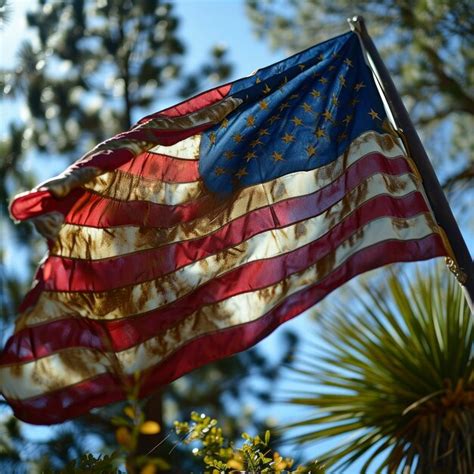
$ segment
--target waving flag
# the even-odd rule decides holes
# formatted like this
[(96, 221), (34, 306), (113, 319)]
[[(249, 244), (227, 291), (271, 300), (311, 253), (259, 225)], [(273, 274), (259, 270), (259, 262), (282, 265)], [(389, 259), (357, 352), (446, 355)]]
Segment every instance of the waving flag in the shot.
[(425, 198), (420, 180), (389, 122), (355, 34), (348, 33), (309, 49), (247, 77), (199, 95), (172, 108), (145, 117), (135, 127), (99, 145), (60, 176), (13, 200), (10, 213), (17, 220), (30, 219), (48, 240), (49, 252), (36, 273), (34, 286), (22, 304), (17, 325), (0, 358), (0, 389), (20, 419), (37, 424), (60, 422), (99, 406), (123, 399), (135, 373), (141, 372), (141, 396), (197, 367), (251, 347), (282, 323), (301, 313), (357, 274), (392, 262), (420, 260), (448, 254)]

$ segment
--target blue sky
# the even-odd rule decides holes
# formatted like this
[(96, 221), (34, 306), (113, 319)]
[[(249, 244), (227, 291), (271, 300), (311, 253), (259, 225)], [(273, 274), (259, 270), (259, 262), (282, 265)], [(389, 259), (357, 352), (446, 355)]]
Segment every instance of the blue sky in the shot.
[[(255, 70), (282, 59), (287, 55), (285, 51), (272, 51), (267, 44), (255, 37), (252, 32), (251, 25), (245, 14), (244, 0), (180, 0), (172, 2), (175, 6), (175, 11), (180, 19), (180, 34), (187, 48), (187, 56), (186, 63), (188, 70), (193, 70), (207, 58), (209, 50), (216, 44), (225, 44), (229, 51), (229, 60), (235, 65), (231, 80), (251, 74)], [(33, 0), (12, 0), (13, 15), (10, 21), (0, 33), (0, 67), (7, 67), (14, 64), (15, 52), (21, 41), (29, 36), (26, 27), (25, 12), (37, 2)], [(2, 102), (0, 106), (0, 134), (4, 134), (9, 120), (21, 112), (21, 102)], [(260, 344), (263, 351), (271, 358), (281, 343), (279, 330)], [(311, 320), (307, 313), (284, 325), (286, 329), (293, 329), (300, 333), (306, 332)], [(270, 417), (278, 413), (276, 418), (288, 420), (294, 412), (270, 406), (266, 408), (259, 406), (259, 410), (266, 411)], [(18, 257), (11, 246), (4, 263), (7, 267), (18, 266)], [(178, 98), (169, 96), (160, 105), (164, 108), (173, 104)], [(341, 292), (332, 294), (329, 298), (338, 298)], [(51, 170), (50, 175), (56, 174), (59, 170)], [(310, 449), (306, 455), (312, 455)], [(358, 472), (355, 466), (352, 472)]]
[[(230, 61), (235, 65), (231, 80), (251, 74), (255, 70), (284, 58), (286, 54), (282, 51), (274, 52), (263, 42), (256, 39), (251, 30), (251, 25), (246, 16), (244, 1), (240, 0), (180, 0), (172, 2), (176, 13), (180, 20), (179, 34), (185, 43), (187, 51), (186, 64), (188, 70), (196, 69), (208, 56), (212, 47), (217, 44), (222, 44), (228, 47)], [(36, 2), (32, 0), (15, 0), (12, 4), (12, 15), (9, 22), (0, 33), (0, 67), (8, 67), (15, 63), (15, 56), (18, 45), (25, 39), (33, 37), (26, 28), (25, 12), (33, 8)], [(11, 107), (2, 105), (2, 119), (0, 125), (0, 133), (4, 133), (8, 119), (18, 112)], [(178, 98), (170, 96), (160, 104), (163, 108), (173, 104)]]

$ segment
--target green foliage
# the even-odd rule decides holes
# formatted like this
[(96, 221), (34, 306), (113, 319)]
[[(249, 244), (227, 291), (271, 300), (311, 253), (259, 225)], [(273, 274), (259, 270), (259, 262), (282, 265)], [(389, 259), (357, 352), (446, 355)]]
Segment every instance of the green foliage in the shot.
[(4, 469), (14, 471), (21, 467), (22, 461), (17, 449), (15, 449), (15, 443), (19, 441), (21, 438), (19, 430), (19, 422), (11, 416), (0, 425), (0, 456)]
[(8, 22), (11, 14), (11, 5), (8, 0), (0, 0), (0, 29)]
[[(27, 13), (29, 27), (37, 32), (39, 45), (25, 41), (19, 53), (19, 64), (13, 71), (4, 71), (4, 84), (9, 94), (25, 95), (30, 115), (26, 133), (31, 143), (43, 152), (64, 154), (76, 158), (100, 141), (130, 127), (134, 119), (149, 109), (160, 96), (159, 92), (164, 88), (168, 89), (183, 73), (184, 46), (177, 34), (179, 22), (170, 3), (154, 0), (133, 2), (120, 0), (60, 2), (42, 0), (36, 10)], [(219, 62), (214, 68), (214, 57), (203, 67), (208, 75), (215, 74), (214, 79), (223, 80), (230, 70), (223, 50)], [(195, 73), (197, 84), (202, 85), (203, 74)]]
[[(192, 412), (190, 422), (175, 422), (175, 429), (177, 434), (184, 437), (182, 442), (187, 445), (198, 443), (201, 447), (196, 447), (191, 451), (195, 456), (201, 459), (207, 472), (218, 473), (223, 473), (239, 471), (264, 474), (286, 472), (293, 466), (294, 460), (290, 458), (284, 458), (276, 451), (272, 451), (270, 444), (270, 430), (266, 431), (263, 439), (258, 435), (253, 437), (246, 433), (241, 435), (244, 440), (242, 447), (235, 447), (233, 443), (225, 439), (216, 419), (212, 419), (204, 414)], [(305, 466), (301, 465), (291, 471), (295, 473), (324, 473), (324, 466), (315, 461)]]
[(336, 447), (323, 454), (320, 460), (344, 470), (353, 462), (363, 456), (369, 456), (361, 472), (366, 472), (378, 455), (389, 472), (446, 473), (451, 472), (468, 473), (474, 469), (474, 325), (460, 288), (447, 271), (424, 275), (419, 272), (413, 283), (392, 274), (387, 282), (388, 292), (373, 287), (353, 294), (350, 306), (337, 306), (322, 318), (318, 331), (325, 342), (320, 351), (308, 348), (301, 352), (292, 369), (308, 388), (295, 393), (288, 402), (317, 409), (317, 414), (290, 425), (307, 431), (293, 438), (300, 444), (344, 435), (348, 436)]
[[(86, 474), (90, 473), (95, 474), (119, 474), (124, 473), (118, 467), (122, 460), (117, 452), (110, 455), (100, 455), (96, 457), (89, 453), (82, 455), (77, 461), (70, 461), (65, 468), (60, 470), (60, 474)], [(48, 474), (47, 470), (44, 474)]]
[[(179, 438), (175, 445), (182, 444), (187, 451), (190, 445), (200, 445), (192, 449), (192, 455), (202, 463), (197, 469), (214, 474), (241, 472), (268, 474), (290, 472), (297, 474), (324, 474), (325, 470), (324, 465), (317, 461), (294, 467), (294, 459), (284, 458), (270, 447), (270, 430), (266, 431), (263, 438), (244, 433), (240, 436), (244, 441), (240, 447), (236, 447), (233, 442), (225, 438), (217, 420), (207, 416), (193, 412), (188, 422), (174, 421), (175, 431)], [(139, 406), (133, 401), (124, 409), (125, 417), (116, 417), (113, 421), (118, 427), (116, 433), (121, 449), (108, 455), (94, 455), (86, 453), (71, 461), (62, 469), (56, 470), (47, 465), (39, 471), (47, 474), (57, 472), (64, 474), (125, 474), (121, 469), (124, 465), (127, 473), (152, 474), (165, 471), (183, 472), (183, 464), (179, 461), (172, 467), (163, 460), (164, 444), (157, 445), (159, 456), (146, 455), (137, 457), (135, 452), (138, 433), (154, 434), (156, 427), (152, 422), (146, 421)], [(16, 420), (12, 419), (12, 426), (16, 424)]]

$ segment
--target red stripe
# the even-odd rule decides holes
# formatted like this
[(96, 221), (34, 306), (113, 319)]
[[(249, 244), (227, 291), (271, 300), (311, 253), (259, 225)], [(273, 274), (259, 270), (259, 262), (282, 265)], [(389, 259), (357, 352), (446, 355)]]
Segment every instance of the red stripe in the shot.
[(196, 181), (199, 179), (198, 160), (181, 159), (160, 154), (151, 153), (143, 153), (137, 156), (132, 160), (117, 168), (117, 169), (127, 173), (150, 179), (160, 180), (164, 182), (175, 183), (182, 183)]
[(100, 195), (84, 190), (81, 196), (74, 201), (72, 209), (66, 214), (65, 222), (71, 224), (102, 228), (128, 225), (142, 227), (166, 228), (174, 226), (182, 222), (189, 222), (210, 211), (222, 208), (222, 203), (209, 194), (190, 202), (179, 205), (172, 205), (158, 204), (147, 201), (122, 201), (106, 198)]
[(19, 195), (10, 205), (10, 212), (13, 218), (20, 221), (35, 217), (47, 213), (55, 211), (59, 212), (65, 215), (69, 212), (74, 203), (84, 192), (80, 189), (75, 189), (65, 198), (61, 199), (55, 198), (51, 192), (43, 188), (37, 191), (33, 191)]
[(78, 416), (86, 413), (94, 408), (112, 403), (126, 398), (123, 388), (119, 381), (112, 375), (108, 373), (104, 373), (94, 378), (69, 387), (69, 388), (48, 394), (47, 396), (36, 397), (25, 401), (9, 400), (11, 406), (16, 417), (28, 423), (39, 425), (61, 423), (69, 418)]
[[(71, 259), (58, 256), (50, 256), (43, 265), (46, 286), (47, 290), (68, 291), (103, 291), (151, 280), (197, 260), (237, 244), (267, 230), (284, 227), (320, 214), (342, 198), (347, 191), (357, 184), (353, 178), (360, 179), (360, 175), (354, 177), (349, 174), (328, 186), (312, 194), (280, 202), (254, 211), (230, 222), (218, 230), (204, 237), (116, 257), (99, 260)], [(394, 201), (405, 209), (415, 209), (419, 212), (428, 211), (422, 195), (413, 193), (403, 199)], [(389, 210), (394, 202), (388, 196), (377, 204), (381, 213), (385, 204)]]
[(221, 100), (226, 96), (227, 96), (231, 88), (232, 84), (230, 83), (199, 94), (178, 104), (153, 114), (146, 116), (137, 123), (140, 124), (147, 122), (151, 119), (158, 118), (161, 116), (174, 117), (182, 116), (190, 114), (207, 107)]
[[(200, 133), (214, 125), (210, 123), (187, 129), (166, 130), (150, 127), (142, 127), (145, 123), (161, 116), (175, 117), (188, 114), (208, 106), (224, 98), (229, 92), (231, 85), (225, 85), (201, 94), (189, 100), (163, 111), (143, 118), (137, 125), (141, 125), (139, 129), (132, 129), (117, 135), (96, 147), (97, 151), (88, 154), (69, 167), (67, 171), (88, 166), (96, 167), (105, 171), (111, 171), (121, 167), (131, 160), (134, 155), (129, 149), (117, 147), (119, 140), (135, 140), (149, 142), (169, 146), (193, 135)], [(52, 210), (56, 210), (65, 214), (62, 205), (57, 203), (57, 199), (48, 191), (43, 190), (30, 192), (16, 198), (11, 205), (11, 214), (15, 220), (24, 220)], [(108, 142), (115, 142), (112, 149), (105, 149)]]
[[(128, 225), (132, 226), (164, 228), (173, 226), (180, 223), (191, 221), (212, 211), (222, 210), (228, 203), (209, 195), (198, 200), (180, 205), (169, 205), (157, 204), (145, 201), (118, 201), (85, 191), (81, 197), (76, 199), (76, 203), (65, 217), (66, 223), (101, 228)], [(341, 187), (346, 179), (348, 185), (354, 187), (362, 180), (378, 172), (395, 175), (406, 173), (411, 171), (405, 159), (401, 157), (396, 159), (388, 159), (378, 154), (370, 154), (355, 163), (337, 181)], [(339, 186), (330, 184), (335, 190)]]
[[(379, 243), (356, 254), (322, 281), (287, 298), (283, 303), (255, 321), (196, 338), (188, 343), (160, 364), (147, 371), (140, 396), (144, 397), (154, 391), (159, 387), (167, 384), (188, 372), (215, 360), (223, 358), (244, 350), (260, 341), (281, 324), (308, 309), (336, 288), (360, 273), (394, 262), (423, 260), (446, 254), (440, 237), (436, 233), (416, 241), (392, 241)], [(123, 388), (119, 380), (109, 374), (102, 374), (95, 378), (57, 391), (49, 394), (20, 401), (16, 400), (8, 400), (18, 418), (33, 424), (47, 424), (58, 423), (83, 414), (94, 408), (125, 399)], [(132, 375), (129, 379), (130, 384), (134, 383)]]
[[(143, 125), (139, 128), (133, 129), (133, 128), (110, 139), (115, 141), (123, 139), (127, 140), (147, 142), (149, 144), (154, 144), (168, 146), (175, 144), (185, 139), (198, 134), (215, 125), (211, 122), (207, 122), (191, 128), (172, 128), (166, 129), (154, 127), (150, 120), (149, 127)], [(95, 166), (102, 168), (101, 164), (103, 159), (101, 151), (87, 160), (88, 166)], [(110, 152), (115, 153), (120, 150), (115, 148)], [(81, 160), (76, 164), (81, 166)], [(114, 147), (118, 146), (117, 143)]]
[[(50, 191), (34, 191), (20, 196), (11, 203), (11, 215), (18, 220), (25, 220), (48, 212), (57, 211), (65, 215), (65, 221), (70, 224), (83, 225), (94, 227), (110, 227), (126, 225), (135, 225), (143, 227), (170, 227), (181, 222), (188, 222), (214, 209), (221, 209), (225, 202), (209, 196), (185, 204), (173, 206), (153, 203), (146, 201), (119, 201), (99, 195), (81, 188), (73, 190), (69, 195), (62, 199), (54, 198)], [(362, 158), (347, 169), (348, 176), (369, 176), (378, 171), (384, 172), (388, 174), (399, 174), (411, 171), (404, 157), (388, 159), (377, 153), (371, 153)]]
[[(66, 280), (69, 281), (69, 272), (81, 272), (80, 275), (89, 275), (91, 282), (95, 282), (98, 278), (94, 277), (95, 272), (100, 272), (101, 264), (103, 269), (104, 268), (102, 263), (95, 262), (97, 266), (93, 273), (87, 262), (73, 261), (56, 257), (49, 257), (45, 264), (49, 276), (54, 275), (55, 281), (51, 283), (48, 281), (49, 288), (72, 288), (77, 286), (59, 286), (64, 283), (56, 282), (56, 279), (61, 279), (67, 274)], [(109, 214), (114, 205), (119, 205), (118, 201), (103, 200), (99, 196), (87, 193), (85, 193), (81, 198), (76, 200), (74, 212), (81, 214), (85, 218), (95, 211), (99, 216), (101, 208), (104, 212), (104, 222)], [(192, 204), (188, 207), (184, 206), (167, 207), (174, 212), (168, 213), (162, 213), (161, 218), (162, 222), (166, 221), (165, 217), (172, 219), (183, 219), (183, 221), (190, 220), (193, 213), (202, 213), (219, 204), (210, 200), (210, 195), (208, 200), (204, 199)], [(407, 162), (403, 159), (389, 160), (378, 155), (374, 157), (374, 161), (380, 161), (380, 165), (385, 172), (403, 172), (407, 171)], [(45, 287), (46, 283), (41, 273), (38, 277), (39, 283), (30, 291), (20, 307), (21, 311), (35, 304), (42, 291)], [(368, 167), (361, 165), (361, 170), (356, 164), (348, 169), (348, 183), (352, 182), (352, 175), (354, 180), (358, 177), (362, 180), (365, 176), (364, 173), (369, 174), (372, 161), (367, 161)], [(122, 215), (125, 221), (134, 216), (142, 217), (137, 209), (142, 205), (146, 205), (146, 203), (136, 201), (137, 206), (124, 206), (130, 214), (123, 213)], [(116, 263), (117, 267), (111, 267), (111, 271), (119, 278), (122, 273), (125, 275), (132, 274), (131, 268), (126, 268), (125, 272), (117, 271), (122, 268), (120, 263)], [(145, 274), (152, 280), (154, 273), (150, 273), (149, 259), (144, 266), (138, 266), (133, 268), (142, 268)], [(164, 205), (157, 208), (156, 205), (150, 207), (150, 211), (147, 215), (151, 221), (155, 216), (157, 220), (160, 216), (155, 214), (151, 211), (158, 211), (158, 209), (163, 209)], [(105, 280), (109, 280), (112, 274), (107, 274)], [(145, 221), (140, 223), (145, 226), (149, 223)], [(83, 212), (83, 206), (88, 210)], [(54, 265), (59, 265), (55, 270)], [(77, 266), (77, 271), (72, 267)], [(52, 258), (52, 264), (48, 263)], [(282, 221), (284, 217), (279, 217)], [(116, 216), (120, 215), (117, 211)], [(330, 183), (328, 190), (332, 185)], [(94, 204), (97, 206), (94, 210)], [(157, 250), (158, 253), (163, 250)]]
[[(8, 342), (1, 357), (1, 364), (10, 364), (20, 361), (25, 362), (48, 355), (64, 348), (79, 346), (107, 349), (110, 343), (115, 351), (123, 350), (146, 340), (150, 334), (157, 334), (176, 324), (204, 305), (209, 305), (244, 292), (254, 291), (276, 283), (289, 275), (305, 269), (322, 258), (348, 238), (361, 226), (375, 218), (386, 215), (387, 206), (377, 209), (372, 202), (368, 202), (355, 213), (340, 223), (322, 238), (292, 252), (270, 259), (254, 261), (236, 268), (219, 277), (215, 278), (178, 300), (174, 301), (169, 305), (140, 315), (119, 320), (89, 320), (83, 317), (67, 318), (24, 329), (15, 334)], [(410, 208), (406, 213), (415, 215), (418, 211)], [(64, 336), (52, 339), (50, 334), (60, 334)], [(91, 345), (86, 344), (90, 338)]]
[[(96, 261), (70, 259), (54, 256), (49, 257), (43, 265), (43, 273), (45, 280), (44, 289), (51, 291), (71, 291), (92, 292), (105, 291), (153, 280), (239, 243), (267, 230), (281, 228), (304, 220), (318, 214), (317, 204), (312, 208), (311, 196), (302, 199), (285, 201), (271, 207), (264, 208), (237, 219), (215, 233), (202, 238), (178, 243), (121, 257)], [(369, 200), (344, 221), (345, 228), (354, 229), (376, 217), (382, 217), (388, 213), (393, 216), (406, 217), (429, 211), (423, 198), (419, 193), (415, 192), (398, 200), (386, 195)]]

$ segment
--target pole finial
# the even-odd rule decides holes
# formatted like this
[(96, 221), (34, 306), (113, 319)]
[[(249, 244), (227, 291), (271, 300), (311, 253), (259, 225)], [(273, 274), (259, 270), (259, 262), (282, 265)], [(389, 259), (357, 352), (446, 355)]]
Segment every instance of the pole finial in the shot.
[(352, 31), (356, 32), (357, 33), (362, 33), (365, 28), (365, 22), (363, 16), (359, 15), (355, 15), (351, 17), (347, 19), (347, 20)]

